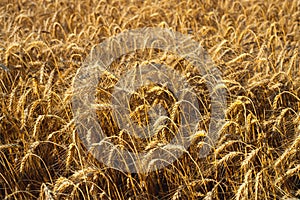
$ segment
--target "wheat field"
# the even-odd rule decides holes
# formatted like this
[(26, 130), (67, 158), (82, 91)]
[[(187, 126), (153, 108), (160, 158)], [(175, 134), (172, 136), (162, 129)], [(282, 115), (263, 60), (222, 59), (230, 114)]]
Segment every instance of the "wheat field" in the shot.
[[(120, 0), (40, 0), (36, 1), (24, 0), (0, 0), (0, 199), (38, 199), (42, 200), (61, 199), (203, 199), (207, 200), (212, 199), (276, 199), (300, 198), (300, 68), (299, 64), (300, 24), (300, 2), (296, 0), (220, 0), (174, 1), (160, 0), (146, 1)], [(77, 133), (72, 110), (73, 83), (76, 73), (93, 48), (106, 39), (123, 31), (144, 27), (155, 27), (166, 28), (189, 35), (206, 49), (217, 67), (222, 73), (227, 92), (226, 122), (219, 131), (220, 137), (206, 158), (199, 158), (197, 154), (203, 140), (203, 133), (193, 135), (192, 144), (182, 156), (164, 168), (147, 173), (126, 173), (108, 167), (97, 160), (87, 152)], [(190, 80), (203, 104), (200, 110), (206, 117), (202, 124), (205, 131), (210, 115), (210, 101), (205, 85), (191, 69), (186, 61), (173, 54), (154, 50), (146, 50), (127, 55), (112, 64), (112, 68), (117, 74), (138, 63), (161, 62), (179, 71)], [(154, 150), (161, 144), (168, 142), (172, 135), (164, 129), (158, 129), (156, 138), (146, 141), (130, 137), (126, 132), (118, 129), (113, 121), (109, 109), (99, 109), (97, 115), (105, 133), (114, 138), (114, 143), (136, 150)], [(151, 106), (161, 104), (170, 111), (170, 118), (175, 122), (179, 120), (174, 98), (164, 88), (153, 85), (141, 88), (137, 91), (152, 99)], [(97, 94), (99, 107), (109, 106), (109, 97), (119, 78), (108, 72), (98, 86)], [(146, 107), (141, 104), (137, 97), (133, 97), (131, 119), (141, 123), (147, 123)]]

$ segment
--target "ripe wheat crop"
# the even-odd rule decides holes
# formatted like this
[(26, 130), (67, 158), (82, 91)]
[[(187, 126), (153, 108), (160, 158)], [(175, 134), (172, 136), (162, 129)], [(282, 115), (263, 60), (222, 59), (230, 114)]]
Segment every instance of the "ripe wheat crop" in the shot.
[[(120, 0), (88, 0), (84, 1), (70, 0), (0, 0), (0, 199), (129, 199), (271, 199), (300, 198), (300, 53), (300, 0), (294, 0), (239, 0), (204, 0), (188, 1), (148, 0), (142, 1)], [(183, 155), (164, 168), (146, 173), (131, 174), (113, 169), (100, 162), (87, 152), (77, 132), (72, 105), (74, 77), (91, 51), (101, 42), (124, 31), (144, 27), (156, 27), (165, 28), (189, 35), (206, 49), (220, 72), (225, 85), (219, 85), (215, 89), (226, 88), (227, 94), (226, 122), (219, 131), (220, 137), (205, 159), (198, 156), (208, 129), (211, 109), (208, 91), (205, 80), (187, 61), (170, 52), (165, 52), (155, 49), (140, 50), (123, 56), (111, 64), (111, 70), (103, 73), (96, 90), (97, 102), (93, 105), (97, 111), (97, 116), (105, 134), (121, 149), (128, 149), (132, 152), (147, 151), (146, 157), (139, 165), (149, 168), (157, 162), (168, 162), (168, 160), (151, 160), (153, 154), (162, 149), (184, 151)], [(159, 63), (178, 71), (193, 88), (193, 92), (199, 97), (199, 111), (203, 117), (197, 133), (189, 136), (191, 143), (188, 149), (173, 145), (165, 147), (177, 132), (177, 124), (182, 120), (180, 107), (173, 93), (164, 85), (154, 84), (139, 88), (129, 99), (131, 111), (129, 119), (139, 124), (148, 124), (150, 118), (154, 119), (154, 135), (142, 139), (124, 129), (120, 130), (112, 114), (110, 99), (121, 75), (128, 69), (151, 63)], [(160, 106), (165, 109), (167, 117), (149, 114), (153, 106)], [(107, 152), (107, 158), (116, 152)]]

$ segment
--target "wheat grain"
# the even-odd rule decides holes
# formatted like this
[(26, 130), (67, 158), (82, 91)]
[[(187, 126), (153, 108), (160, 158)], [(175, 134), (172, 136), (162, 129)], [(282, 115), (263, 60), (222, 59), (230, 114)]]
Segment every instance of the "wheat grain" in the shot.
[(250, 164), (258, 155), (261, 150), (261, 147), (254, 149), (246, 156), (241, 165), (241, 168), (245, 170), (250, 168), (251, 170)]
[[(0, 2), (0, 106), (0, 199), (163, 199), (266, 199), (291, 198), (300, 195), (297, 183), (299, 171), (299, 90), (299, 4), (297, 0), (251, 1), (224, 1), (206, 0), (202, 2), (184, 0), (176, 4), (165, 0), (157, 1), (98, 1), (80, 2), (61, 0), (38, 3), (24, 0), (16, 2)], [(92, 106), (97, 112), (97, 119), (103, 131), (118, 148), (107, 152), (112, 158), (122, 148), (135, 154), (145, 152), (148, 157), (135, 164), (141, 169), (154, 168), (159, 163), (165, 163), (167, 167), (143, 174), (128, 174), (111, 169), (103, 163), (99, 162), (88, 153), (78, 135), (78, 131), (72, 111), (73, 83), (76, 72), (92, 50), (99, 51), (97, 44), (124, 31), (143, 27), (162, 27), (188, 35), (206, 49), (214, 64), (201, 63), (203, 72), (187, 60), (190, 54), (181, 57), (175, 53), (151, 48), (138, 50), (122, 56), (116, 60), (102, 73)], [(180, 125), (189, 117), (180, 104), (181, 99), (175, 99), (177, 81), (172, 82), (175, 92), (157, 84), (139, 88), (130, 98), (131, 117), (141, 121), (151, 122), (152, 127), (147, 127), (154, 135), (145, 139), (135, 138), (124, 129), (120, 130), (112, 114), (111, 97), (118, 82), (127, 71), (139, 66), (144, 67), (153, 63), (164, 65), (180, 73), (192, 89), (183, 95), (192, 94), (198, 96), (199, 112), (203, 116), (197, 133), (190, 129), (188, 141), (192, 143), (187, 150), (180, 147), (165, 147), (181, 130)], [(212, 95), (226, 89), (228, 94), (226, 100), (230, 106), (224, 109), (227, 122), (218, 131), (221, 137), (213, 153), (204, 158), (199, 157), (199, 150), (205, 142), (197, 142), (214, 128), (210, 126)], [(218, 68), (224, 81), (211, 90), (207, 89), (207, 74), (212, 67)], [(110, 50), (119, 51), (128, 47), (138, 47), (131, 39), (107, 46), (107, 51), (97, 53), (105, 55)], [(187, 51), (193, 47), (184, 40), (171, 43), (161, 36), (161, 45), (172, 45)], [(180, 151), (185, 152), (172, 162), (168, 159), (151, 160), (159, 150), (166, 151), (167, 158), (176, 157)], [(154, 106), (161, 106), (166, 112), (162, 115), (146, 115)], [(157, 40), (144, 40), (148, 45), (158, 46)], [(175, 38), (170, 34), (166, 38)], [(150, 101), (143, 105), (143, 100)], [(152, 33), (154, 38), (159, 35)]]

